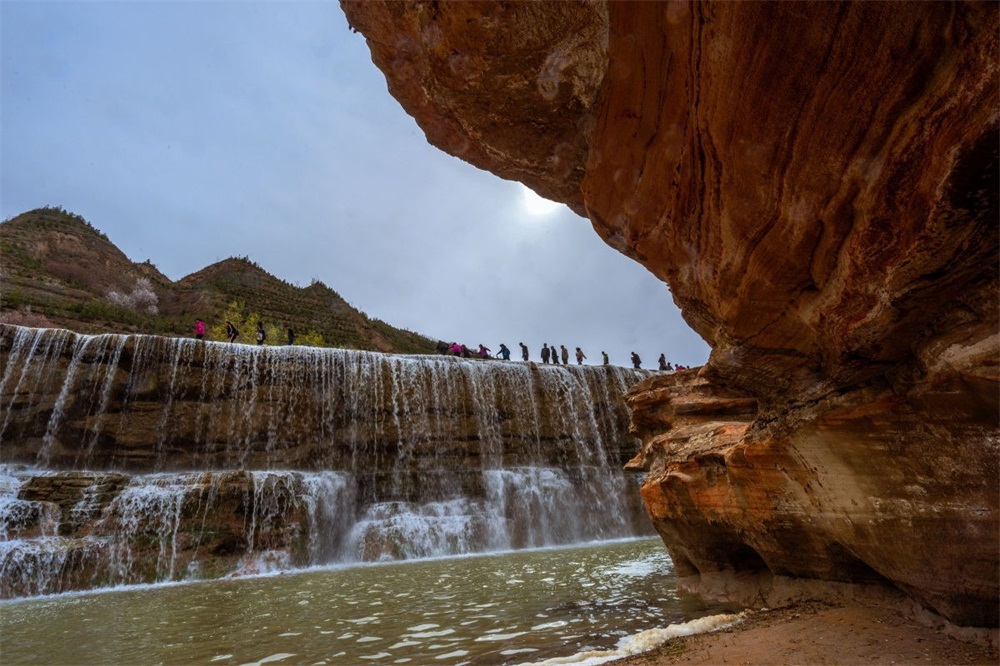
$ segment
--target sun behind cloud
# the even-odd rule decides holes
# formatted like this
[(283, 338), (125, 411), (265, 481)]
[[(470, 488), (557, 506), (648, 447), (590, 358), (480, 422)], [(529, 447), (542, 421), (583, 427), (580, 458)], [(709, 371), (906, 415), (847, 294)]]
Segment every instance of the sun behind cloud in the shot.
[(522, 204), (525, 211), (530, 215), (537, 217), (546, 216), (554, 212), (563, 204), (546, 199), (542, 197), (529, 188), (521, 184)]

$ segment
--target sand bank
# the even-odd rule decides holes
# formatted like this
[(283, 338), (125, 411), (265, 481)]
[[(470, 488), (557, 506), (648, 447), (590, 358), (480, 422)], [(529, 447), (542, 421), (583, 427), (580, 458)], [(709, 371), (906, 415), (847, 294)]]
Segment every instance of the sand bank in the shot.
[(614, 661), (614, 665), (637, 666), (661, 666), (671, 664), (724, 664), (744, 666), (771, 664), (820, 665), (889, 664), (931, 664), (935, 665), (1000, 664), (995, 634), (972, 642), (958, 639), (941, 630), (905, 616), (901, 611), (885, 607), (850, 604), (833, 606), (819, 603), (806, 603), (779, 609), (747, 612), (738, 624), (710, 633), (677, 638), (649, 652)]

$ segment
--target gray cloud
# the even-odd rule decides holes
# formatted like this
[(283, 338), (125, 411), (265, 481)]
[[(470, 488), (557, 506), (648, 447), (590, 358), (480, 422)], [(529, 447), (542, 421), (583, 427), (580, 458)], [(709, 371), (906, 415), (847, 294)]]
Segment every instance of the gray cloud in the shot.
[(593, 363), (604, 349), (623, 365), (634, 348), (650, 368), (662, 351), (674, 362), (696, 365), (707, 360), (708, 346), (683, 323), (666, 287), (638, 265), (603, 244), (586, 221), (564, 208), (546, 216), (530, 216), (522, 204), (521, 186), (476, 169), (429, 146), (418, 128), (389, 94), (361, 36), (350, 32), (336, 3), (5, 3), (0, 4), (2, 39), (2, 143), (0, 185), (3, 218), (43, 205), (60, 205), (87, 218), (135, 260), (150, 259), (174, 280), (230, 255), (248, 255), (277, 277), (304, 285), (318, 278), (370, 315), (433, 337), (488, 345), (527, 343), (535, 359), (542, 342), (582, 347)]

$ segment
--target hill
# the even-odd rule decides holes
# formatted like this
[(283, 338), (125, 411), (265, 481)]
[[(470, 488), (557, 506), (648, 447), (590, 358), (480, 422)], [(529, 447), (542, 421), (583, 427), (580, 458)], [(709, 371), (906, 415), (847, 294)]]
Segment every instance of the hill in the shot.
[(229, 258), (173, 282), (149, 262), (134, 263), (101, 232), (80, 216), (53, 206), (29, 211), (0, 223), (0, 320), (28, 319), (86, 333), (127, 332), (191, 336), (196, 316), (208, 323), (210, 339), (221, 339), (225, 320), (232, 319), (244, 331), (241, 340), (249, 341), (257, 321), (264, 322), (269, 331), (269, 342), (283, 343), (287, 326), (294, 329), (302, 343), (390, 352), (432, 353), (435, 341), (370, 317), (350, 305), (335, 291), (319, 281), (301, 288), (273, 276), (248, 258)]

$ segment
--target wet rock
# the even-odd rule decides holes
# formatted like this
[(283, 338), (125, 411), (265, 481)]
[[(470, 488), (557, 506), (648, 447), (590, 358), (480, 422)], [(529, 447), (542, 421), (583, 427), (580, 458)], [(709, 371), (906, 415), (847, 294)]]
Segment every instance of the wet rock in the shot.
[(636, 490), (638, 479), (619, 470), (637, 445), (629, 431), (624, 389), (648, 373), (618, 368), (539, 368), (535, 365), (386, 355), (330, 349), (249, 347), (145, 336), (80, 336), (69, 332), (0, 326), (0, 561), (0, 597), (48, 593), (97, 586), (248, 574), (281, 568), (372, 559), (420, 557), (561, 544), (650, 533)]

